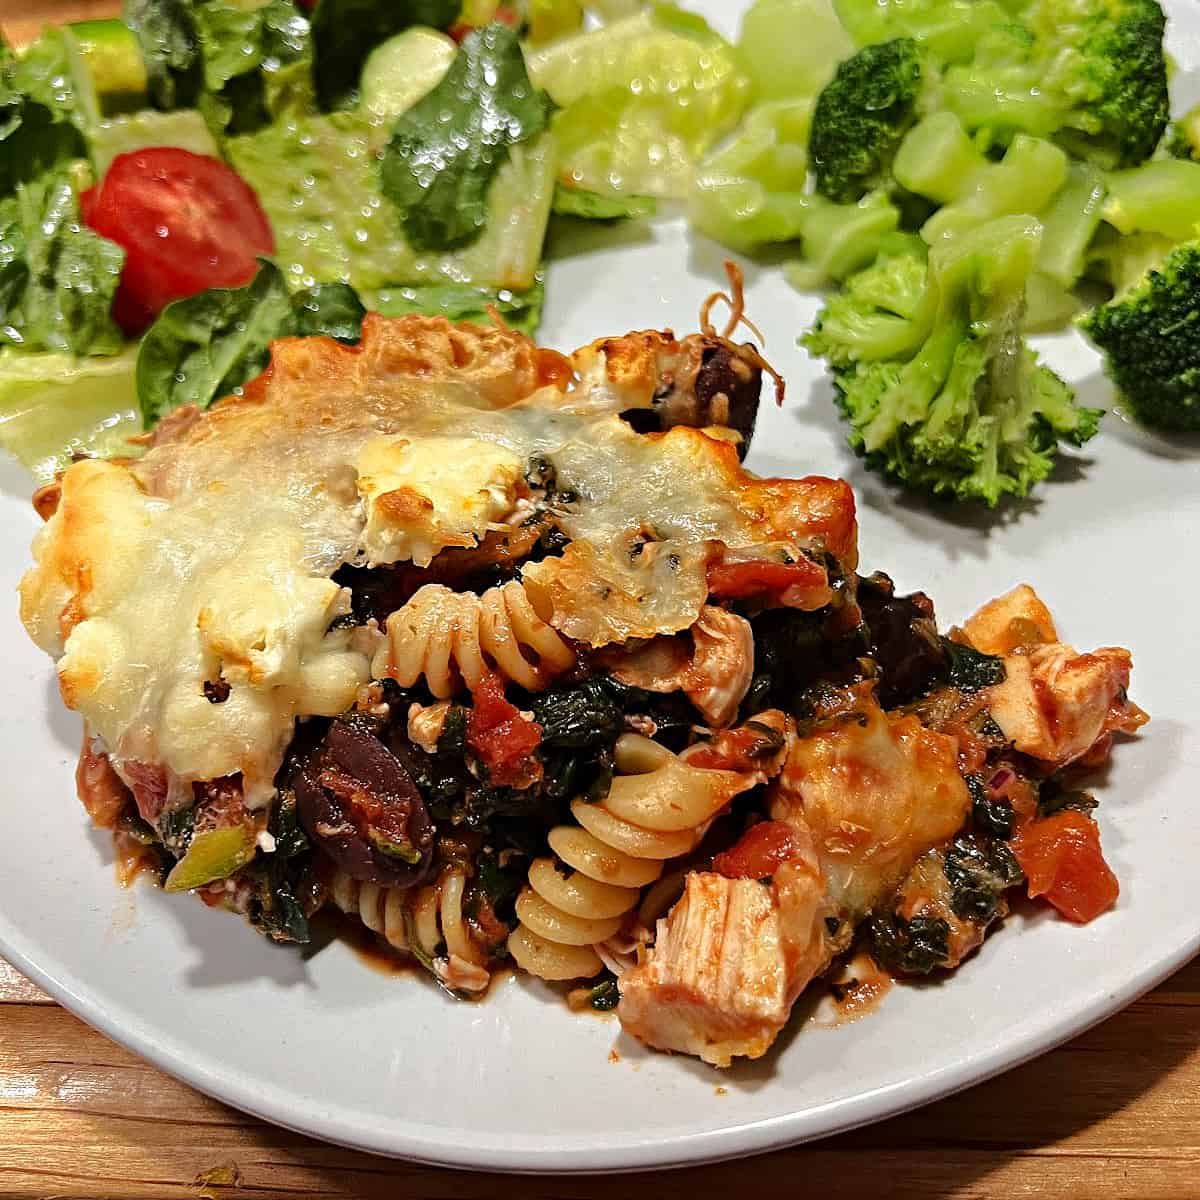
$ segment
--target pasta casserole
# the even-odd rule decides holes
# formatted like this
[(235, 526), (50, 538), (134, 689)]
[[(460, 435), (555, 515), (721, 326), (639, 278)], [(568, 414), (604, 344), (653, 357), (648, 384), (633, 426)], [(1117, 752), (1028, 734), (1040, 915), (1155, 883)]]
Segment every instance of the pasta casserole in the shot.
[(142, 458), (77, 461), (36, 498), (45, 520), (21, 589), (21, 616), (32, 639), (55, 659), (63, 698), (87, 723), (78, 786), (91, 817), (158, 858), (166, 887), (239, 912), (276, 942), (302, 942), (322, 905), (352, 914), (458, 998), (480, 996), (503, 965), (570, 985), (648, 1044), (721, 1064), (767, 1051), (801, 992), (858, 942), (901, 975), (953, 969), (979, 945), (1020, 884), (1077, 922), (1100, 915), (1118, 896), (1078, 774), (1146, 718), (1126, 697), (1132, 658), (1123, 648), (1080, 653), (1060, 640), (1048, 609), (1022, 584), (943, 634), (925, 594), (899, 595), (887, 575), (860, 573), (853, 494), (840, 480), (760, 478), (743, 468), (766, 366), (756, 349), (711, 329), (682, 338), (651, 330), (598, 341), (564, 357), (507, 328), (368, 315), (356, 346), (317, 336), (275, 341), (267, 372), (205, 413), (184, 407), (158, 425)]

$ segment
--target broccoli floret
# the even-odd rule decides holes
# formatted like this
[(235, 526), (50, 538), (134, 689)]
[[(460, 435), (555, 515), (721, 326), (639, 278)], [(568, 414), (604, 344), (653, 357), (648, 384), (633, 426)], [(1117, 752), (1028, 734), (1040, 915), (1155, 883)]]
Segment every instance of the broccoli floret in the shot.
[(1107, 304), (1094, 309), (1079, 322), (1082, 329), (1105, 354), (1107, 370), (1127, 404), (1145, 424), (1167, 430), (1200, 431), (1200, 242), (1191, 242), (1173, 249), (1159, 269), (1151, 269), (1139, 283)]
[(1071, 388), (1038, 361), (1021, 336), (1027, 283), (1036, 264), (1043, 229), (1035, 218), (1010, 215), (944, 241), (930, 251), (927, 265), (915, 251), (884, 259), (849, 281), (845, 292), (830, 303), (805, 341), (810, 351), (828, 358), (834, 371), (838, 407), (851, 425), (849, 442), (870, 467), (911, 488), (941, 496), (996, 505), (1003, 495), (1023, 496), (1051, 471), (1060, 441), (1080, 446), (1095, 434), (1102, 411), (1076, 406)]
[(1169, 121), (1167, 62), (1163, 46), (1165, 16), (1158, 0), (1035, 0), (1025, 17), (1031, 37), (1014, 33), (985, 40), (972, 62), (951, 67), (945, 74), (944, 101), (972, 131), (981, 130), (1003, 141), (1018, 131), (1044, 136), (1054, 135), (1076, 155), (1108, 168), (1136, 165), (1149, 157), (1159, 144)]
[(1122, 237), (1110, 225), (1103, 225), (1088, 249), (1087, 276), (1090, 280), (1107, 285), (1118, 298), (1140, 283), (1151, 270), (1159, 268), (1178, 243), (1160, 234), (1138, 233)]
[(815, 105), (809, 142), (809, 153), (818, 193), (838, 203), (852, 203), (885, 180), (899, 143), (916, 119), (922, 80), (922, 66), (916, 42), (909, 38), (902, 38), (865, 47), (839, 66), (832, 80), (824, 87)]
[(1163, 148), (1168, 155), (1176, 158), (1200, 161), (1200, 104), (1196, 104), (1186, 113), (1171, 123), (1163, 139)]

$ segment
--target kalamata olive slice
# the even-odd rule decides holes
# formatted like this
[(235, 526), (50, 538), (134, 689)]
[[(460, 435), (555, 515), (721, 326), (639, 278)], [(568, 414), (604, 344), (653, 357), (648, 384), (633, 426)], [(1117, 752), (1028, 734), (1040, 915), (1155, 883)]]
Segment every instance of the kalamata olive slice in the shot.
[(411, 887), (427, 879), (432, 861), (434, 827), (418, 789), (400, 762), (372, 733), (343, 720), (334, 721), (321, 744), (294, 779), (299, 819), (308, 835), (332, 861), (355, 879), (390, 887)]
[(745, 459), (755, 430), (759, 406), (762, 380), (761, 369), (722, 343), (705, 349), (695, 385), (697, 405), (704, 424), (719, 424), (732, 428), (740, 434), (739, 457)]
[(690, 388), (678, 379), (664, 377), (651, 407), (626, 410), (621, 417), (640, 433), (664, 431), (677, 426), (724, 426), (741, 434), (737, 452), (743, 460), (748, 452), (757, 419), (762, 382), (762, 369), (749, 346), (740, 354), (737, 348), (721, 339), (706, 339), (700, 354), (700, 362)]

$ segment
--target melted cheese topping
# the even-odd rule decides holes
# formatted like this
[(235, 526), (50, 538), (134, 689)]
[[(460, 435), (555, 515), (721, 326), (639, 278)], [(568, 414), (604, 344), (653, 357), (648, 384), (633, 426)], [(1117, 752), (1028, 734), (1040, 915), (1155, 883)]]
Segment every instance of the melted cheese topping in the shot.
[[(541, 614), (562, 633), (597, 646), (689, 628), (707, 597), (706, 566), (723, 548), (744, 549), (781, 539), (853, 557), (854, 505), (847, 486), (830, 480), (759, 481), (740, 468), (733, 447), (692, 428), (643, 437), (573, 387), (562, 357), (509, 330), (454, 326), (442, 319), (367, 317), (357, 348), (318, 338), (277, 341), (268, 373), (197, 419), (175, 419), (160, 426), (156, 445), (137, 463), (82, 461), (64, 473), (59, 507), (34, 542), (35, 565), (21, 583), (22, 617), (34, 640), (57, 660), (63, 699), (85, 717), (127, 780), (133, 763), (163, 766), (171, 788), (241, 772), (249, 806), (266, 804), (296, 719), (344, 711), (368, 676), (369, 645), (330, 625), (347, 607), (347, 595), (329, 578), (340, 564), (427, 560), (443, 546), (466, 544), (509, 508), (519, 476), (534, 458), (548, 461), (556, 477), (555, 516), (572, 542), (565, 554), (525, 568), (525, 579)], [(228, 698), (210, 703), (204, 684), (227, 682)]]
[(854, 715), (808, 737), (795, 741), (770, 803), (772, 819), (802, 823), (811, 830), (831, 900), (857, 921), (894, 888), (923, 853), (951, 837), (961, 826), (970, 806), (970, 795), (957, 766), (957, 744), (953, 738), (924, 728), (915, 716), (885, 714), (873, 700), (865, 700)]
[(366, 503), (367, 521), (363, 539), (369, 566), (410, 560), (417, 566), (426, 567), (440, 550), (453, 546), (470, 547), (480, 541), (492, 524), (512, 509), (516, 486), (524, 474), (524, 459), (504, 447), (475, 438), (433, 436), (412, 440), (401, 437), (380, 437), (367, 442), (357, 463), (357, 486)]

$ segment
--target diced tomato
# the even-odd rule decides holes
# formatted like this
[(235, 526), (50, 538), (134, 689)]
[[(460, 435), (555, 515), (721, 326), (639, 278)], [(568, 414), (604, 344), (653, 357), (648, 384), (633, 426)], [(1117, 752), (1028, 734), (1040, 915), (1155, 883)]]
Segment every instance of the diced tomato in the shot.
[(1091, 818), (1076, 810), (1064, 810), (1044, 819), (1021, 824), (1010, 846), (1026, 876), (1030, 897), (1043, 896), (1070, 920), (1082, 924), (1090, 921), (1111, 907), (1119, 896), (1119, 882), (1103, 858), (1098, 826)]
[(127, 334), (139, 334), (168, 303), (212, 287), (237, 287), (248, 283), (257, 272), (257, 257), (275, 252), (271, 227), (253, 190), (231, 168), (218, 159), (171, 147), (155, 147), (116, 156), (102, 182), (83, 196), (81, 210), (86, 225), (125, 248), (126, 259), (112, 313)]
[(743, 878), (762, 879), (772, 877), (783, 863), (796, 856), (799, 849), (794, 832), (787, 824), (775, 821), (765, 821), (752, 826), (730, 849), (715, 856), (713, 860), (713, 870), (729, 878)]
[(473, 693), (474, 704), (468, 717), (466, 740), (488, 769), (490, 782), (500, 786), (527, 787), (541, 777), (541, 763), (532, 755), (541, 741), (541, 726), (527, 718), (505, 698), (503, 682), (497, 674), (490, 673), (482, 678)]
[(740, 562), (714, 562), (708, 567), (707, 580), (710, 593), (716, 597), (734, 599), (766, 594), (778, 597), (794, 588), (806, 591), (816, 588), (822, 588), (828, 583), (824, 568), (802, 556), (797, 561), (789, 563), (764, 560)]

